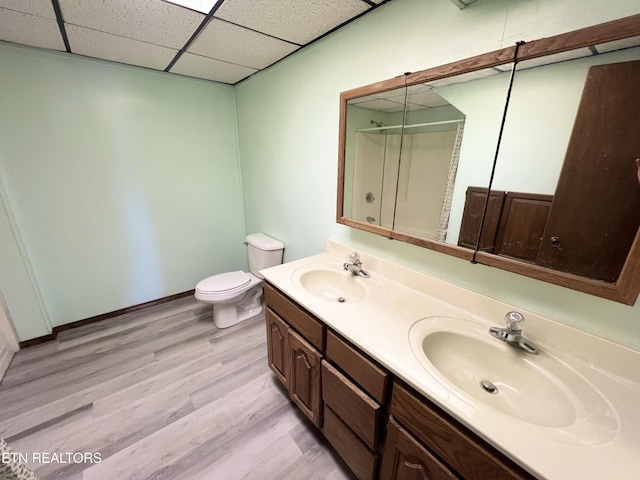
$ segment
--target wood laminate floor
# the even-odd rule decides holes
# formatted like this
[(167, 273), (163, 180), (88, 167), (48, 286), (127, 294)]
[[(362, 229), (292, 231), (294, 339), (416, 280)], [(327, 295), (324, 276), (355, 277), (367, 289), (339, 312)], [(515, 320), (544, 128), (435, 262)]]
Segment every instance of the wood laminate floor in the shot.
[[(14, 451), (26, 455), (39, 478), (72, 480), (187, 479), (325, 480), (353, 479), (351, 474), (324, 439), (288, 399), (267, 365), (265, 324), (262, 316), (227, 329), (217, 329), (212, 322), (212, 309), (188, 297), (61, 333), (56, 340), (17, 352), (0, 386), (0, 434)], [(74, 452), (100, 454), (101, 463), (77, 462), (52, 457)], [(51, 455), (49, 461), (32, 462), (45, 454)]]

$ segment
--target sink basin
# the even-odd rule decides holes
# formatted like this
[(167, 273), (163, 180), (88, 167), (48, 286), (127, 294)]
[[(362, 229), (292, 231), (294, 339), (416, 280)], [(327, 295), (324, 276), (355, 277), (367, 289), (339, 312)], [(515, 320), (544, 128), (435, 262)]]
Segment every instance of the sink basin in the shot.
[(568, 425), (575, 421), (576, 413), (570, 398), (550, 374), (536, 365), (515, 349), (505, 350), (498, 344), (494, 345), (463, 334), (452, 332), (435, 332), (426, 336), (421, 345), (425, 356), (446, 379), (468, 395), (502, 412), (528, 422), (544, 426), (559, 427)]
[(363, 280), (346, 271), (342, 272), (334, 270), (320, 268), (307, 271), (301, 274), (299, 280), (302, 287), (314, 295), (320, 298), (331, 301), (336, 301), (341, 303), (350, 302), (359, 302), (366, 296), (367, 290), (362, 284)]
[[(542, 351), (537, 354), (526, 353), (491, 337), (488, 332), (489, 326), (479, 322), (451, 317), (427, 317), (413, 324), (409, 333), (411, 348), (418, 361), (442, 384), (455, 394), (471, 403), (479, 402), (502, 414), (540, 427), (551, 428), (571, 428), (588, 418), (592, 431), (594, 425), (599, 427), (589, 433), (593, 437), (579, 441), (603, 441), (617, 429), (616, 416), (610, 405), (597, 389), (567, 364)], [(581, 425), (583, 436), (588, 433)]]
[(341, 264), (318, 263), (305, 265), (295, 271), (292, 278), (294, 284), (316, 297), (329, 302), (348, 304), (360, 302), (368, 298), (378, 298), (383, 294), (384, 290), (380, 281), (372, 276), (368, 278), (358, 277), (343, 269)]

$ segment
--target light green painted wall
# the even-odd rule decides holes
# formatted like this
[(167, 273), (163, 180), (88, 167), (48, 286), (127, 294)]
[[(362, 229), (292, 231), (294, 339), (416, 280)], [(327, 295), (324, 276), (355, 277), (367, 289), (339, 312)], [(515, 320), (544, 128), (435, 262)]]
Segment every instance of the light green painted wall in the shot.
[[(53, 326), (59, 325), (189, 290), (205, 276), (246, 267), (243, 211), (235, 115), (235, 95), (232, 87), (205, 81), (74, 56), (0, 43), (0, 119), (0, 174)], [(11, 312), (22, 340), (48, 333), (45, 324), (35, 328), (24, 315)], [(19, 292), (3, 291), (10, 307)]]
[(439, 0), (394, 0), (377, 10), (248, 80), (236, 87), (240, 151), (247, 231), (264, 231), (286, 242), (285, 260), (292, 260), (323, 251), (325, 238), (337, 240), (422, 271), (623, 344), (640, 350), (640, 302), (633, 308), (481, 265), (473, 265), (458, 259), (335, 224), (339, 95), (341, 91), (490, 51), (512, 44), (518, 40), (532, 40), (639, 13), (638, 0), (601, 0), (589, 2), (588, 9), (581, 0), (477, 1), (461, 12), (450, 2)]

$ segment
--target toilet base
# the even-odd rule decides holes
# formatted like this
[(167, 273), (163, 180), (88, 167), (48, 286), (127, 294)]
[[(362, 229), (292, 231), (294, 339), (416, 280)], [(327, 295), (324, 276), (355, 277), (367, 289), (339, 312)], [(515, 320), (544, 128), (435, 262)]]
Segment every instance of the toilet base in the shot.
[(261, 300), (263, 290), (260, 285), (248, 292), (238, 302), (222, 303), (213, 303), (213, 321), (217, 328), (227, 328), (247, 320), (254, 318), (263, 312), (263, 308)]
[(213, 310), (213, 321), (217, 328), (227, 328), (247, 320), (254, 318), (262, 313), (263, 309), (262, 305), (255, 306), (252, 308), (245, 309), (232, 304), (223, 304), (221, 305), (214, 305)]

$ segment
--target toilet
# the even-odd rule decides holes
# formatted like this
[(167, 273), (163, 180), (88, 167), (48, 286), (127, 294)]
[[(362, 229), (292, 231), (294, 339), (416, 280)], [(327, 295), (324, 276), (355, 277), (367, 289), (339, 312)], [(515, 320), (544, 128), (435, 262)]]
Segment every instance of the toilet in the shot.
[(247, 236), (245, 240), (247, 246), (250, 274), (241, 270), (214, 275), (199, 282), (195, 289), (195, 298), (200, 302), (213, 305), (213, 322), (219, 328), (226, 328), (255, 317), (263, 312), (262, 299), (262, 289), (263, 277), (258, 270), (278, 265), (282, 263), (284, 244), (280, 241), (261, 233), (256, 233)]

